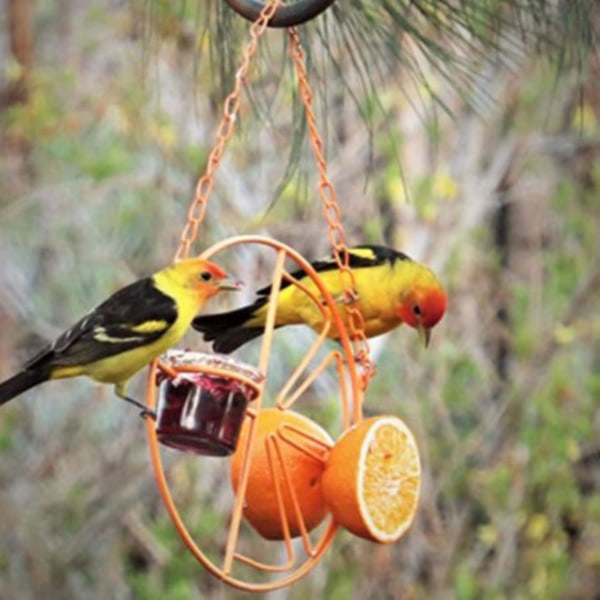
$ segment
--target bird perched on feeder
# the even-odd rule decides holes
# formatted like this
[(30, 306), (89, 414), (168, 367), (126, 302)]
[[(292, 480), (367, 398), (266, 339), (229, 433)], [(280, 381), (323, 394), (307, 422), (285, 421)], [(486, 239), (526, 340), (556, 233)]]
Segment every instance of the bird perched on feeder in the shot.
[[(418, 331), (425, 345), (428, 345), (432, 328), (440, 321), (446, 310), (447, 296), (438, 279), (429, 268), (413, 260), (403, 253), (388, 247), (373, 245), (361, 245), (349, 249), (349, 263), (354, 276), (358, 308), (363, 316), (366, 336), (371, 337), (381, 335), (405, 323)], [(192, 322), (193, 328), (203, 333), (206, 341), (213, 342), (213, 351), (229, 353), (263, 333), (268, 308), (271, 286), (258, 290), (257, 298), (253, 304), (228, 312), (218, 314), (198, 316)], [(311, 298), (298, 287), (285, 278), (277, 298), (276, 328), (288, 325), (305, 324), (317, 331), (322, 330), (324, 323), (323, 313)], [(318, 272), (327, 289), (339, 304), (342, 319), (347, 326), (348, 319), (344, 306), (344, 293), (337, 263), (334, 258), (312, 263), (312, 267)], [(303, 270), (291, 274), (318, 297), (319, 293), (316, 286)], [(340, 336), (333, 326), (328, 335), (334, 339)]]
[(148, 414), (145, 407), (126, 395), (127, 381), (138, 371), (182, 338), (193, 319), (208, 299), (222, 291), (240, 289), (243, 284), (225, 273), (220, 267), (208, 261), (192, 258), (175, 263), (149, 277), (141, 279), (119, 290), (85, 316), (26, 363), (22, 371), (0, 384), (0, 406), (28, 389), (48, 380), (86, 375), (99, 382), (114, 384), (116, 395), (143, 409), (143, 416)]

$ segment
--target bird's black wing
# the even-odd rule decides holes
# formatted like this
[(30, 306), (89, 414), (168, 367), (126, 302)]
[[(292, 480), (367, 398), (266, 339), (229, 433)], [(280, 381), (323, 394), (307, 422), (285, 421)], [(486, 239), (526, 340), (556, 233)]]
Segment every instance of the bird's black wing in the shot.
[[(349, 265), (351, 269), (363, 267), (373, 267), (388, 262), (392, 266), (396, 260), (412, 260), (407, 255), (392, 248), (379, 245), (359, 245), (348, 249), (349, 255)], [(324, 272), (338, 269), (338, 265), (333, 256), (329, 258), (312, 262), (311, 265), (317, 272)], [(301, 268), (289, 274), (296, 279), (300, 280), (306, 276), (306, 272)], [(258, 296), (269, 296), (271, 289), (271, 285), (262, 288), (256, 292)], [(290, 280), (284, 279), (281, 283), (281, 290), (293, 284)]]
[[(210, 315), (203, 315), (195, 318), (192, 325), (195, 329), (203, 333), (205, 341), (213, 341), (213, 350), (217, 352), (228, 353), (263, 333), (263, 326), (249, 326), (248, 324), (255, 316), (257, 311), (267, 303), (271, 289), (270, 285), (257, 291), (257, 297), (253, 304), (229, 312)], [(397, 260), (411, 260), (408, 256), (393, 249), (381, 246), (366, 245), (349, 248), (349, 263), (351, 268), (372, 267), (388, 262), (392, 264)], [(338, 268), (336, 261), (332, 258), (311, 263), (312, 267), (318, 272), (332, 271)], [(306, 272), (301, 268), (289, 274), (299, 281), (306, 277)], [(281, 290), (293, 284), (288, 280), (282, 279)]]
[(154, 286), (152, 278), (145, 278), (122, 288), (86, 315), (28, 362), (24, 367), (31, 368), (49, 361), (55, 366), (69, 366), (89, 363), (151, 342), (161, 337), (175, 321), (177, 317), (177, 307), (173, 299), (160, 291)]

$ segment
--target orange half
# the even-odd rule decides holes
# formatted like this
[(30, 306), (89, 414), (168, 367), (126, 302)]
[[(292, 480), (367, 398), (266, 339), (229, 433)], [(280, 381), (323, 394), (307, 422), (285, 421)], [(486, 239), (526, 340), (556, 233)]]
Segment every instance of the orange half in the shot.
[(391, 543), (397, 541), (410, 526), (415, 516), (419, 498), (421, 477), (421, 468), (418, 450), (414, 437), (403, 421), (391, 414), (367, 419), (345, 432), (331, 450), (321, 481), (323, 494), (336, 522), (358, 536), (381, 543)]
[[(311, 531), (324, 519), (328, 512), (321, 489), (321, 476), (325, 467), (325, 460), (333, 441), (327, 432), (315, 422), (303, 415), (290, 410), (284, 411), (274, 408), (267, 408), (259, 411), (254, 424), (256, 428), (254, 442), (250, 452), (248, 481), (245, 496), (243, 515), (260, 535), (269, 540), (280, 540), (286, 538), (286, 531), (292, 538)], [(230, 474), (234, 493), (238, 490), (252, 419), (248, 417), (243, 426), (236, 451), (232, 457)]]

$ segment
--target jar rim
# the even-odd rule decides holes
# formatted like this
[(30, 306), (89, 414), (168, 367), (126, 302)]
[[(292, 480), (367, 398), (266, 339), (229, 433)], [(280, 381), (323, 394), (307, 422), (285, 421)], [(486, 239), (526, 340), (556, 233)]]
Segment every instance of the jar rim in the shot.
[(196, 366), (214, 368), (239, 374), (257, 383), (262, 382), (263, 376), (257, 368), (234, 358), (229, 355), (217, 353), (206, 353), (195, 351), (176, 349), (171, 349), (161, 356), (161, 360), (173, 367), (188, 366)]

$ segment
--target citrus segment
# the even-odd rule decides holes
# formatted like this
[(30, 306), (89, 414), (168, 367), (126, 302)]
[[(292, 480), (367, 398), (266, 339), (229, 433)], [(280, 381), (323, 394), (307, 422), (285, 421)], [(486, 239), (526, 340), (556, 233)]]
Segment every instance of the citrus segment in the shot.
[[(248, 522), (266, 539), (276, 540), (285, 539), (285, 523), (288, 527), (291, 538), (302, 534), (302, 523), (308, 532), (315, 528), (329, 512), (321, 490), (321, 478), (329, 448), (333, 445), (333, 441), (327, 432), (313, 421), (294, 411), (284, 411), (274, 408), (268, 408), (260, 411), (256, 417), (256, 430), (249, 460), (249, 471), (243, 513)], [(234, 493), (238, 490), (252, 419), (247, 417), (242, 428), (236, 450), (232, 457), (230, 474)]]
[(323, 494), (336, 522), (358, 536), (382, 543), (393, 543), (408, 529), (415, 515), (419, 496), (421, 471), (418, 450), (414, 437), (406, 425), (398, 417), (385, 415), (371, 418), (346, 431), (331, 450), (322, 479)]

